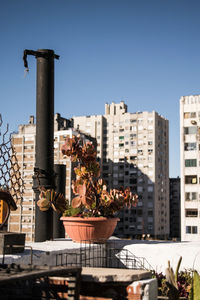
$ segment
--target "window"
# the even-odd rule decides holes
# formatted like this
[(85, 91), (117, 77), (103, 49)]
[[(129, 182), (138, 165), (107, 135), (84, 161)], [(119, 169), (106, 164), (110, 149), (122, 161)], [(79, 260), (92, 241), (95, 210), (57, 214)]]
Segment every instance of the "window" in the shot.
[(136, 160), (137, 158), (137, 156), (130, 156), (130, 160)]
[(186, 192), (185, 195), (185, 200), (188, 201), (193, 201), (197, 200), (197, 193), (195, 192)]
[(196, 167), (197, 165), (197, 160), (195, 159), (186, 159), (185, 162), (185, 167)]
[(148, 230), (152, 230), (153, 228), (153, 226), (152, 225), (148, 225)]
[(184, 150), (187, 151), (191, 151), (196, 150), (196, 143), (185, 143), (184, 146)]
[(190, 115), (191, 118), (196, 118), (196, 112), (191, 112)]
[(184, 115), (185, 120), (186, 118), (190, 118), (190, 113), (189, 112), (185, 112)]
[(122, 140), (124, 139), (124, 136), (119, 136), (119, 139)]
[(153, 217), (149, 217), (147, 218), (148, 222), (149, 223), (153, 223)]
[(185, 176), (185, 184), (197, 184), (197, 175), (187, 175), (189, 176)]
[(185, 216), (188, 217), (198, 217), (198, 210), (196, 209), (186, 209), (185, 212)]
[[(153, 203), (152, 202), (148, 202), (148, 208), (152, 208), (153, 207)], [(149, 195), (148, 198), (149, 200)]]
[(133, 178), (130, 178), (129, 183), (130, 184), (137, 184), (137, 179)]
[(130, 130), (135, 131), (137, 131), (137, 127), (135, 126), (130, 126)]
[(149, 192), (153, 192), (153, 186), (148, 186), (147, 191)]
[(135, 146), (136, 144), (136, 142), (135, 141), (131, 141), (130, 144), (131, 146)]
[(184, 116), (185, 119), (190, 118), (196, 118), (196, 112), (186, 112), (185, 111)]
[(189, 234), (197, 234), (197, 226), (186, 226), (186, 233)]
[(107, 166), (103, 166), (103, 171), (109, 170), (109, 167)]
[(187, 134), (185, 135), (190, 134), (196, 134), (197, 132), (197, 127), (196, 127), (190, 126), (192, 127), (184, 127), (184, 134)]

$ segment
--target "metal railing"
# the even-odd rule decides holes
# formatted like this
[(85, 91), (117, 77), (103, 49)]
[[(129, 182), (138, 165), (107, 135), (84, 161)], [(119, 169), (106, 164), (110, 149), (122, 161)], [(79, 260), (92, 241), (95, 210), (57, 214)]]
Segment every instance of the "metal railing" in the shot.
[(131, 269), (140, 269), (154, 271), (153, 267), (150, 264), (145, 257), (139, 257), (135, 255), (127, 249), (119, 248), (112, 242), (101, 243), (95, 244), (87, 241), (83, 241), (80, 245), (80, 248), (65, 252), (55, 254), (56, 258), (56, 263), (55, 261), (56, 266), (63, 265), (71, 266), (90, 267), (112, 268)]

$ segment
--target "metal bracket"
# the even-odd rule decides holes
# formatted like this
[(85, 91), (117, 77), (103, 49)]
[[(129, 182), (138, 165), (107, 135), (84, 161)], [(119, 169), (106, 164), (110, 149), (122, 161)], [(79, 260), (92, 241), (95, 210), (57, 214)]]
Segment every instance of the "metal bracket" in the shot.
[(36, 57), (36, 58), (38, 57), (42, 57), (47, 58), (47, 59), (52, 57), (56, 59), (59, 59), (60, 56), (55, 54), (54, 53), (53, 51), (48, 53), (44, 53), (40, 51), (37, 51), (25, 49), (24, 52), (23, 56), (24, 66), (27, 70), (28, 71), (29, 71), (27, 57), (28, 55), (32, 55)]

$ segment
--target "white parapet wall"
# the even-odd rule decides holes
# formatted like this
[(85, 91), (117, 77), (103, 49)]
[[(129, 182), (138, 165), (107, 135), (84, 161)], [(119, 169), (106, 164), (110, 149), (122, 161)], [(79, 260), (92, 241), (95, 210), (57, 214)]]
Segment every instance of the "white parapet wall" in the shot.
[[(135, 257), (142, 261), (144, 257), (144, 267), (148, 269), (149, 264), (157, 273), (161, 272), (165, 273), (169, 260), (172, 266), (175, 270), (179, 259), (182, 255), (182, 260), (180, 270), (191, 269), (195, 269), (200, 273), (200, 242), (182, 242), (160, 241), (124, 240), (111, 238), (109, 241), (111, 247), (118, 249), (109, 259), (111, 260), (113, 267), (123, 267), (132, 268)], [(67, 239), (59, 239), (52, 241), (48, 241), (40, 243), (31, 243), (27, 244), (24, 252), (19, 254), (5, 255), (4, 262), (8, 264), (13, 263), (21, 264), (48, 265), (53, 266), (67, 263), (71, 265), (73, 263), (78, 264), (80, 259), (83, 263), (83, 266), (88, 266), (88, 258), (92, 263), (91, 267), (98, 267), (106, 265), (108, 258), (104, 263), (105, 257), (104, 246), (93, 245), (85, 245), (73, 242)], [(2, 255), (0, 255), (0, 264), (2, 259)], [(32, 249), (32, 257), (31, 253), (30, 249)], [(67, 255), (65, 258), (65, 252)]]

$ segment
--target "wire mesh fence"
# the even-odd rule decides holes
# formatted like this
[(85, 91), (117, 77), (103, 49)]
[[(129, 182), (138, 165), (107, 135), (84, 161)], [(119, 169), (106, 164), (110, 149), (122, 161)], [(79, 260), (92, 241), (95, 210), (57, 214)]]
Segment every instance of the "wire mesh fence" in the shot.
[(0, 199), (0, 230), (5, 225), (8, 219), (11, 210), (16, 210), (17, 208), (16, 203), (22, 200), (23, 191), (24, 187), (24, 183), (21, 174), (16, 152), (12, 144), (12, 135), (8, 133), (9, 125), (8, 127), (8, 123), (4, 129), (3, 125), (3, 121), (0, 113), (0, 194), (1, 192)]

